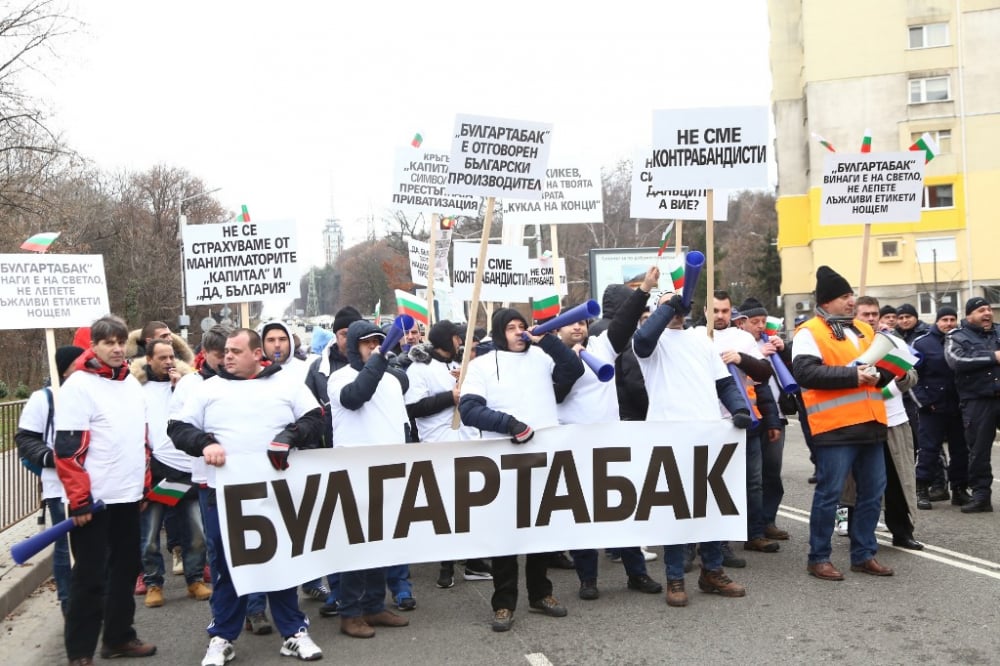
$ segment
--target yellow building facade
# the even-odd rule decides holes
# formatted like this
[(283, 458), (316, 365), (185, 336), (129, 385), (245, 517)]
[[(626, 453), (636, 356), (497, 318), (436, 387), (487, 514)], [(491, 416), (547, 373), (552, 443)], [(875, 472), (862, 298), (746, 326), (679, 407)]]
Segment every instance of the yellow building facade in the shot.
[(819, 225), (824, 146), (810, 136), (817, 133), (842, 152), (859, 152), (866, 128), (872, 131), (872, 153), (907, 150), (925, 131), (937, 140), (940, 151), (926, 167), (921, 221), (913, 223), (871, 225), (864, 293), (878, 297), (883, 304), (913, 303), (924, 320), (932, 322), (938, 306), (953, 305), (962, 317), (965, 299), (981, 295), (1000, 308), (1000, 109), (1000, 0), (768, 0), (771, 37), (772, 103), (776, 129), (778, 244), (782, 265), (782, 306), (787, 319), (814, 312), (815, 269), (825, 263), (841, 274), (861, 293), (863, 225)]

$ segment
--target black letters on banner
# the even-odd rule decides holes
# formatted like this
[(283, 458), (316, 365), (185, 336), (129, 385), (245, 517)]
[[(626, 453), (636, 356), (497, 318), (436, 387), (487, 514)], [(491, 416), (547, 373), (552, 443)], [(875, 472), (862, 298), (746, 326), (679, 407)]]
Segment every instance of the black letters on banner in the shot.
[[(500, 487), (500, 473), (495, 463), (491, 458), (480, 456), (456, 458), (454, 462), (455, 490), (455, 533), (468, 533), (470, 529), (470, 520), (471, 506), (487, 506), (498, 496)], [(471, 492), (470, 477), (472, 473), (481, 474), (484, 482), (482, 490)]]
[[(260, 564), (266, 562), (275, 556), (277, 549), (277, 534), (274, 525), (265, 517), (257, 515), (243, 515), (242, 510), (242, 502), (246, 500), (261, 499), (267, 497), (267, 483), (257, 483), (226, 486), (224, 490), (224, 498), (228, 521), (228, 540), (233, 567), (250, 564)], [(246, 532), (255, 531), (260, 535), (260, 545), (253, 549), (247, 548)]]
[[(431, 461), (416, 461), (413, 465), (404, 493), (393, 536), (394, 539), (407, 538), (410, 526), (414, 522), (428, 521), (432, 522), (436, 534), (449, 534), (451, 530), (448, 522), (444, 504), (436, 478)], [(415, 507), (418, 491), (423, 486), (428, 503), (426, 507)]]

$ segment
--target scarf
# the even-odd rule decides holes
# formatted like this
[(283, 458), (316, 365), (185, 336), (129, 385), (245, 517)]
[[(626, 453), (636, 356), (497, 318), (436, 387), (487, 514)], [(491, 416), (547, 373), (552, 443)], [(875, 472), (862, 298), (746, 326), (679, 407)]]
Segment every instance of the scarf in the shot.
[(817, 316), (821, 317), (830, 327), (836, 340), (841, 341), (846, 339), (844, 329), (847, 328), (853, 331), (859, 339), (865, 336), (855, 325), (853, 316), (835, 316), (828, 313), (821, 307), (817, 305), (815, 309)]

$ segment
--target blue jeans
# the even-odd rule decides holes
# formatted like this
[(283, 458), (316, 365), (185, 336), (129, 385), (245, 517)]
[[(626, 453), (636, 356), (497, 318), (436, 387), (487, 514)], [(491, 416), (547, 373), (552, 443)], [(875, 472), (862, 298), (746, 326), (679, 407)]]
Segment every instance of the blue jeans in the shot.
[(377, 614), (385, 609), (385, 599), (386, 577), (385, 568), (379, 568), (341, 573), (339, 583), (339, 612), (342, 617), (358, 617), (364, 615)]
[(175, 507), (169, 507), (158, 502), (149, 502), (146, 510), (142, 514), (142, 533), (144, 540), (142, 551), (144, 581), (147, 586), (152, 585), (163, 587), (164, 583), (165, 564), (160, 547), (160, 532), (167, 513), (173, 508), (175, 526), (186, 525), (180, 529), (185, 541), (181, 544), (185, 580), (188, 585), (202, 580), (204, 567), (206, 562), (206, 549), (200, 503), (192, 497), (185, 496)]
[[(596, 581), (598, 577), (598, 551), (593, 549), (584, 550), (570, 550), (573, 559), (576, 571), (581, 582), (590, 581)], [(627, 547), (625, 548), (614, 549), (620, 556), (627, 575), (631, 576), (646, 575), (647, 571), (644, 555), (639, 547)]]
[[(668, 580), (684, 580), (684, 555), (687, 544), (664, 545), (664, 556), (666, 576)], [(721, 542), (717, 541), (698, 543), (698, 550), (701, 558), (703, 570), (714, 571), (722, 569), (723, 557)]]
[[(64, 535), (55, 541), (53, 547), (53, 577), (56, 585), (57, 595), (63, 615), (67, 613), (71, 579), (71, 562), (68, 537)], [(66, 519), (64, 506), (62, 498), (48, 498), (43, 501), (48, 510), (52, 526), (57, 524)]]
[[(217, 505), (213, 496), (205, 504), (205, 535), (211, 545), (212, 559), (210, 563), (214, 585), (210, 603), (213, 618), (207, 630), (210, 637), (218, 636), (233, 642), (241, 633), (247, 613), (247, 596), (237, 596), (225, 559), (225, 546), (220, 529)], [(274, 623), (283, 638), (287, 638), (310, 626), (308, 620), (298, 607), (297, 587), (292, 587), (284, 590), (267, 592), (266, 597), (270, 604)]]
[(852, 565), (858, 565), (874, 557), (878, 548), (875, 531), (881, 507), (881, 499), (886, 487), (884, 443), (876, 445), (815, 446), (813, 450), (815, 458), (817, 479), (810, 517), (810, 551), (808, 557), (808, 564), (829, 562), (832, 551), (831, 541), (837, 505), (848, 473), (852, 472), (856, 485), (856, 502), (852, 513), (850, 533), (850, 556)]
[(407, 563), (402, 565), (394, 565), (385, 567), (385, 575), (386, 583), (393, 598), (396, 599), (400, 597), (413, 597), (412, 590), (412, 585), (410, 581), (410, 568)]
[(764, 525), (774, 525), (776, 521), (776, 515), (783, 497), (784, 491), (781, 475), (786, 426), (783, 425), (780, 430), (780, 435), (777, 441), (773, 442), (765, 441), (766, 434), (762, 435), (761, 443), (762, 455), (762, 510)]
[(766, 437), (766, 430), (762, 429), (760, 433), (755, 434), (747, 433), (746, 459), (747, 519), (748, 540), (763, 537), (766, 523), (764, 518), (763, 505), (762, 460), (761, 442), (762, 437)]

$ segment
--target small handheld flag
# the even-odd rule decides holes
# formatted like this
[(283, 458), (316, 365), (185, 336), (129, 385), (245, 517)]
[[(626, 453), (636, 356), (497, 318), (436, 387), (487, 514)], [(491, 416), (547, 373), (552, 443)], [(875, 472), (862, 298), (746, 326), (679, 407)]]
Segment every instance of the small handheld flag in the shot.
[(414, 148), (418, 148), (421, 146), (423, 139), (422, 135), (418, 131), (414, 136), (411, 142), (411, 146)]
[(241, 212), (236, 215), (235, 221), (241, 221), (246, 223), (251, 221), (250, 216), (247, 205), (241, 205)]
[(830, 152), (836, 152), (836, 150), (832, 144), (816, 133), (812, 133), (811, 136)]
[(938, 154), (939, 150), (938, 146), (929, 133), (925, 133), (908, 149), (911, 151), (922, 151), (925, 155), (925, 164), (929, 162)]
[(660, 258), (663, 254), (668, 246), (670, 235), (673, 230), (675, 224), (672, 220), (664, 230), (661, 240), (661, 244), (657, 254), (657, 258)]
[(865, 134), (863, 138), (860, 153), (870, 153), (871, 151), (872, 134), (870, 129), (866, 129)]
[(426, 303), (419, 300), (414, 295), (402, 290), (396, 289), (395, 293), (397, 304), (397, 312), (401, 315), (408, 315), (425, 325), (429, 325), (428, 313)]
[(533, 299), (532, 306), (532, 315), (535, 322), (548, 319), (559, 314), (560, 306), (558, 294), (539, 299)]
[(45, 253), (56, 239), (59, 237), (61, 232), (44, 232), (32, 236), (21, 244), (20, 249), (30, 251), (41, 253)]
[(684, 276), (684, 266), (682, 262), (671, 269), (670, 274), (675, 292), (683, 289), (685, 283)]

